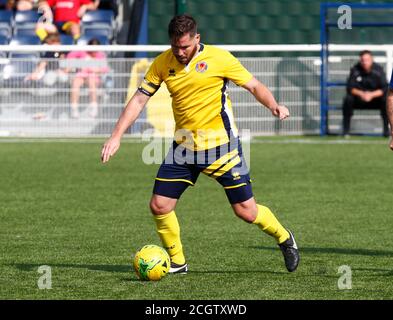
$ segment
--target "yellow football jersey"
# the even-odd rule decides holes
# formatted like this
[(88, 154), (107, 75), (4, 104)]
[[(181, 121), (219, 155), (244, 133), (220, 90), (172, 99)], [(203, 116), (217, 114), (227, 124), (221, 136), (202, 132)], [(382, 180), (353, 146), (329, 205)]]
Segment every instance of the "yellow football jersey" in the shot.
[(138, 90), (152, 97), (164, 80), (172, 98), (172, 108), (176, 124), (175, 141), (192, 150), (206, 150), (229, 142), (230, 136), (237, 137), (237, 132), (230, 100), (227, 93), (228, 81), (233, 81), (237, 86), (242, 86), (252, 79), (252, 75), (242, 65), (239, 60), (227, 51), (213, 46), (200, 44), (200, 49), (187, 66), (178, 62), (170, 48), (156, 57), (146, 74)]

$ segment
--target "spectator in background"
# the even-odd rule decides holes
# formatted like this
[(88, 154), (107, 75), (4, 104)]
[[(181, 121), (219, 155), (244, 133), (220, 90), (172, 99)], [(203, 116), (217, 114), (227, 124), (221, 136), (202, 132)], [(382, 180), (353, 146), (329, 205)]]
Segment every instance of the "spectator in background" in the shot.
[[(25, 81), (36, 81), (43, 80), (44, 84), (52, 86), (59, 78), (63, 79), (67, 76), (65, 72), (60, 68), (59, 63), (59, 59), (65, 58), (65, 53), (57, 51), (48, 51), (43, 54), (42, 60), (35, 69), (32, 73), (26, 76)], [(49, 34), (42, 43), (45, 45), (61, 45), (59, 34)]]
[(17, 11), (22, 11), (33, 10), (36, 6), (36, 0), (9, 0), (7, 4), (9, 9), (14, 9)]
[(0, 10), (10, 10), (13, 8), (11, 7), (10, 6), (10, 0), (0, 0)]
[(389, 146), (392, 151), (393, 149), (393, 72), (392, 70), (391, 80), (390, 78), (389, 88), (387, 96), (387, 103), (386, 108), (388, 120), (390, 127), (390, 134), (391, 138), (389, 142)]
[(37, 36), (41, 39), (42, 43), (46, 37), (51, 34), (58, 34), (59, 32), (57, 28), (53, 22), (53, 15), (52, 10), (48, 6), (46, 0), (38, 0), (38, 10), (41, 14), (42, 12), (42, 17), (40, 19), (37, 23), (35, 29)]
[(0, 0), (0, 10), (14, 10), (15, 4), (15, 0)]
[[(38, 90), (52, 90), (60, 85), (65, 83), (68, 79), (68, 75), (60, 66), (60, 60), (65, 58), (65, 53), (58, 51), (48, 51), (43, 54), (42, 59), (32, 73), (26, 76), (24, 80), (29, 83)], [(59, 34), (49, 34), (43, 42), (44, 45), (60, 45), (60, 38)], [(33, 119), (38, 120), (46, 119), (47, 115), (46, 110), (44, 111), (37, 112), (33, 115)], [(55, 109), (54, 113), (58, 112)]]
[(37, 35), (42, 39), (49, 33), (53, 33), (57, 31), (72, 35), (75, 40), (79, 38), (81, 33), (80, 26), (80, 20), (81, 18), (87, 10), (96, 10), (99, 5), (99, 0), (41, 0), (39, 6), (39, 10), (41, 10), (47, 21), (38, 23), (36, 29)]
[(16, 10), (18, 11), (22, 11), (33, 10), (35, 7), (36, 1), (34, 0), (16, 0)]
[(98, 9), (107, 10), (112, 10), (115, 16), (119, 15), (118, 14), (118, 4), (116, 0), (100, 0), (100, 2), (98, 8)]
[[(98, 109), (97, 88), (102, 84), (102, 76), (106, 74), (109, 70), (107, 65), (105, 53), (98, 51), (74, 51), (67, 54), (67, 59), (81, 59), (85, 61), (86, 67), (78, 68), (76, 71), (72, 80), (71, 89), (71, 118), (79, 118), (79, 106), (80, 90), (83, 85), (87, 84), (89, 91), (89, 98), (90, 102), (89, 107), (89, 116), (95, 118), (98, 113)], [(91, 39), (88, 43), (88, 45), (100, 45), (100, 41), (97, 39)]]
[(350, 129), (350, 123), (354, 108), (355, 109), (376, 109), (380, 110), (383, 121), (383, 134), (386, 138), (389, 134), (386, 110), (386, 104), (387, 82), (385, 73), (382, 67), (373, 61), (373, 57), (371, 51), (365, 50), (359, 53), (360, 58), (358, 63), (351, 68), (349, 77), (347, 81), (347, 94), (344, 99), (343, 108), (343, 132), (344, 136), (348, 136)]

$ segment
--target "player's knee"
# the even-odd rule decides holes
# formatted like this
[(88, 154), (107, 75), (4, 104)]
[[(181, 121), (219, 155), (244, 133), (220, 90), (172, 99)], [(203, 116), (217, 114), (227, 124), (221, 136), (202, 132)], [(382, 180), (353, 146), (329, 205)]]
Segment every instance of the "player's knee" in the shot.
[(153, 197), (150, 202), (150, 208), (151, 212), (155, 215), (159, 215), (166, 214), (172, 211), (174, 208), (173, 204), (167, 201), (162, 201), (164, 200), (158, 199)]
[(254, 202), (247, 202), (237, 203), (237, 204), (233, 206), (234, 211), (237, 216), (243, 220), (249, 223), (252, 223), (256, 218), (257, 212), (257, 208)]

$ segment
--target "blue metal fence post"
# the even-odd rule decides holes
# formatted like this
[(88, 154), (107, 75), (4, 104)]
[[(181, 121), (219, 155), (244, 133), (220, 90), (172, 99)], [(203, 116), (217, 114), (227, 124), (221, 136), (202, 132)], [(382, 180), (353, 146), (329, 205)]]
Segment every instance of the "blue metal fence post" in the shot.
[[(143, 6), (143, 10), (139, 33), (136, 44), (141, 45), (147, 45), (148, 43), (148, 0), (145, 0)], [(147, 57), (147, 53), (145, 52), (136, 52), (135, 57), (142, 58)]]

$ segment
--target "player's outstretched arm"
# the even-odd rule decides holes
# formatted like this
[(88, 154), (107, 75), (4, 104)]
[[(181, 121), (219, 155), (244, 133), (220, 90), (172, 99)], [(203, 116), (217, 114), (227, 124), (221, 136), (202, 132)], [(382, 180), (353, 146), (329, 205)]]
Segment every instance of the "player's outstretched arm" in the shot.
[(278, 104), (270, 90), (254, 77), (250, 81), (246, 83), (243, 87), (253, 94), (257, 101), (259, 102), (270, 110), (274, 116), (278, 117), (280, 120), (284, 120), (285, 118), (289, 117), (289, 110), (284, 106)]
[(389, 89), (387, 100), (387, 107), (386, 105), (387, 110), (387, 114), (388, 120), (390, 125), (391, 137), (389, 145), (390, 149), (393, 150), (393, 89)]
[(110, 137), (103, 146), (101, 153), (101, 161), (104, 163), (109, 161), (110, 157), (116, 153), (120, 146), (120, 142), (121, 138), (124, 133), (136, 120), (143, 109), (143, 108), (148, 101), (150, 97), (138, 91), (137, 91), (130, 100), (125, 107), (122, 112)]

